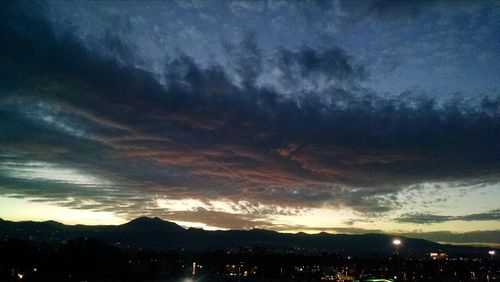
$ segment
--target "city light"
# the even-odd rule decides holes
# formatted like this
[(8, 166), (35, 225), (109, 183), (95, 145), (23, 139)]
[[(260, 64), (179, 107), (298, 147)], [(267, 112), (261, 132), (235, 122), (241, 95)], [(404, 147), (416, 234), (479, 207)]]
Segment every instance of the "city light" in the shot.
[(394, 245), (398, 246), (402, 243), (401, 240), (397, 239), (394, 239), (393, 242)]
[(495, 251), (494, 250), (490, 250), (488, 253), (492, 256), (495, 255)]

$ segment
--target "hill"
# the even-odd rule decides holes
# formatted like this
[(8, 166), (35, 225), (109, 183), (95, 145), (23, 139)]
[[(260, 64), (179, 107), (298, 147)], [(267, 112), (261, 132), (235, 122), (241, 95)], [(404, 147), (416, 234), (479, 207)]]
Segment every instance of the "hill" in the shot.
[[(236, 250), (249, 249), (282, 252), (313, 253), (332, 252), (346, 255), (379, 256), (390, 255), (395, 251), (392, 242), (394, 236), (383, 234), (331, 234), (327, 233), (309, 234), (301, 233), (291, 234), (259, 229), (247, 230), (210, 231), (200, 229), (191, 228), (186, 229), (172, 222), (165, 221), (159, 218), (140, 217), (122, 225), (104, 225), (100, 226), (68, 225), (52, 221), (38, 222), (29, 221), (19, 222), (0, 220), (0, 238), (15, 238), (44, 243), (54, 243), (81, 238), (92, 238), (112, 244), (133, 248), (142, 248), (152, 250), (187, 250), (198, 251), (219, 249)], [(422, 239), (399, 237), (403, 242), (401, 253), (407, 255), (424, 255), (430, 251), (443, 250), (450, 254), (486, 254), (487, 248), (465, 246), (445, 245)]]

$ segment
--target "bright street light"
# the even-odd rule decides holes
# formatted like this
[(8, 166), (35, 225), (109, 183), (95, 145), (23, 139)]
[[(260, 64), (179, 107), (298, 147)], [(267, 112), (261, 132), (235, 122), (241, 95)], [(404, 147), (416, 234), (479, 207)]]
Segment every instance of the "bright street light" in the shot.
[(402, 243), (403, 242), (399, 239), (394, 239), (393, 242), (392, 242), (396, 249), (396, 253), (399, 254), (399, 247)]
[(399, 254), (399, 247), (402, 243), (403, 242), (399, 239), (394, 239), (393, 242), (392, 242), (396, 249), (397, 262), (398, 274), (396, 278), (394, 279), (399, 280), (397, 279), (401, 277), (400, 261)]
[(494, 259), (495, 251), (493, 250), (491, 250), (488, 252), (491, 258), (491, 272), (494, 273)]

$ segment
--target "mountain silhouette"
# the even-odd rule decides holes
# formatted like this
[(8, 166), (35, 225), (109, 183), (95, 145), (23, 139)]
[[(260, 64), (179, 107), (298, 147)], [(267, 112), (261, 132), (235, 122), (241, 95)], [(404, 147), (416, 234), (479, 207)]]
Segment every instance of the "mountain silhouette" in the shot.
[(118, 226), (121, 230), (132, 231), (137, 231), (156, 232), (160, 231), (163, 232), (178, 232), (185, 231), (185, 229), (175, 223), (171, 222), (165, 221), (157, 217), (152, 218), (148, 217), (141, 217), (134, 219), (127, 223)]
[[(383, 234), (331, 234), (323, 232), (316, 234), (297, 233), (293, 234), (260, 229), (246, 230), (209, 231), (193, 228), (186, 229), (172, 222), (166, 221), (159, 218), (140, 217), (121, 225), (102, 225), (98, 226), (76, 225), (66, 225), (53, 221), (37, 222), (31, 221), (17, 222), (7, 221), (0, 219), (0, 238), (15, 238), (29, 240), (42, 243), (50, 242), (54, 243), (81, 238), (93, 238), (107, 243), (134, 248), (141, 248), (155, 250), (190, 250), (197, 251), (221, 249), (234, 250), (269, 250), (307, 253), (332, 252), (348, 255), (390, 255), (395, 251), (392, 242), (394, 236)], [(467, 246), (445, 245), (421, 239), (399, 237), (403, 242), (400, 252), (406, 255), (424, 255), (431, 251), (442, 250), (452, 254), (486, 254), (487, 248)]]

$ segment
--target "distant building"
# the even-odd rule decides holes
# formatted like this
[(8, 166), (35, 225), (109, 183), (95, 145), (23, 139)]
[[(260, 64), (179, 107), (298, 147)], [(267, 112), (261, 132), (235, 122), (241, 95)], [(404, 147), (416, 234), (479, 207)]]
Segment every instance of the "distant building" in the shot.
[(243, 262), (239, 263), (241, 264), (229, 264), (225, 266), (226, 273), (230, 276), (244, 276), (242, 277), (252, 276), (256, 275), (257, 271), (257, 267), (255, 266), (249, 265)]
[(431, 252), (429, 253), (429, 257), (434, 260), (439, 260), (446, 259), (448, 257), (446, 253), (444, 252), (439, 251), (435, 252)]

